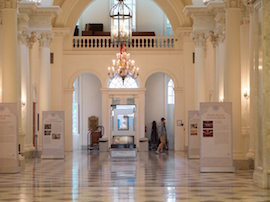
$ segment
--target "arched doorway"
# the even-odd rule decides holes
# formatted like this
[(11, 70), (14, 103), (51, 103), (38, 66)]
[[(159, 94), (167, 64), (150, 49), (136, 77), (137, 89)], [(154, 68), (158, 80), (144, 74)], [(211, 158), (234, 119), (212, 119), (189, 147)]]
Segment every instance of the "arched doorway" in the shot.
[(88, 134), (88, 117), (95, 116), (99, 118), (99, 126), (102, 122), (102, 116), (101, 118), (102, 111), (101, 90), (101, 84), (99, 79), (94, 75), (90, 73), (85, 73), (80, 75), (74, 80), (73, 87), (74, 89), (73, 94), (72, 117), (72, 123), (73, 145), (74, 150), (82, 149), (86, 149), (88, 144), (89, 139)]
[(168, 149), (170, 150), (174, 150), (174, 93), (174, 83), (172, 79), (167, 74), (163, 73), (154, 73), (147, 79), (146, 84), (145, 107), (145, 121), (147, 129), (147, 137), (151, 140), (151, 134), (152, 122), (155, 121), (158, 125), (163, 116), (166, 120), (166, 127), (167, 131)]

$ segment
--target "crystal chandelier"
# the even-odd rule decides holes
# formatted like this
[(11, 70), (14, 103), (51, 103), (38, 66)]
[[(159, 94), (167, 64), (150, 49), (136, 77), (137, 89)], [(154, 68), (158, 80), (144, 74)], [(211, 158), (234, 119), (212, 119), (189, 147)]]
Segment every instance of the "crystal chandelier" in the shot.
[(124, 83), (124, 80), (128, 75), (136, 79), (139, 74), (139, 67), (136, 67), (135, 65), (135, 61), (130, 59), (130, 54), (126, 52), (126, 47), (122, 45), (120, 47), (120, 53), (117, 53), (116, 55), (116, 59), (113, 59), (112, 62), (112, 66), (110, 67), (108, 67), (108, 74), (110, 78), (114, 78), (116, 76), (120, 76)]
[(110, 11), (111, 23), (111, 42), (116, 45), (120, 45), (120, 53), (116, 53), (116, 59), (112, 59), (112, 66), (108, 68), (108, 74), (111, 79), (117, 76), (121, 77), (123, 82), (128, 75), (136, 79), (139, 74), (139, 68), (135, 66), (135, 61), (130, 59), (130, 54), (126, 52), (126, 45), (131, 42), (132, 32), (132, 12), (130, 8), (124, 3), (124, 0), (118, 0), (118, 3), (113, 6)]

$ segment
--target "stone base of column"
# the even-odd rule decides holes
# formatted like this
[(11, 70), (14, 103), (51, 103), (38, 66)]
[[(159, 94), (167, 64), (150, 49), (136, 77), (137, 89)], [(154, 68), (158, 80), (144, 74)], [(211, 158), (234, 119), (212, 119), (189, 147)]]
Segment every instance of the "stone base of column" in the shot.
[(270, 173), (266, 173), (268, 172), (263, 169), (264, 168), (259, 167), (257, 168), (256, 168), (253, 174), (254, 183), (258, 186), (262, 188), (269, 188), (270, 186)]
[(234, 161), (234, 166), (236, 170), (247, 170), (254, 169), (254, 160), (248, 159), (244, 160), (234, 160), (233, 163)]

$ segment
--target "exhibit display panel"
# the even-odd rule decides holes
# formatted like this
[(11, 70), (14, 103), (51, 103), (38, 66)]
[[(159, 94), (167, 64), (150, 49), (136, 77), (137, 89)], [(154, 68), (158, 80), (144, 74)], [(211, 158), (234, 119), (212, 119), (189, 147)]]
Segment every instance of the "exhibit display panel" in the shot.
[(200, 103), (200, 118), (201, 116), (200, 125), (200, 160), (200, 172), (234, 172), (233, 162), (232, 141), (232, 102), (207, 102), (205, 103)]
[(42, 135), (43, 139), (42, 144), (42, 158), (64, 158), (64, 134), (65, 134), (64, 130), (65, 126), (64, 121), (64, 112), (62, 111), (43, 111), (42, 116)]
[(17, 104), (15, 103), (0, 103), (0, 157), (0, 173), (15, 173), (19, 172), (18, 157), (18, 139), (17, 141), (18, 133), (17, 111)]
[(188, 158), (191, 159), (196, 159), (200, 158), (200, 132), (199, 134), (200, 128), (200, 116), (199, 111), (189, 111), (188, 114)]

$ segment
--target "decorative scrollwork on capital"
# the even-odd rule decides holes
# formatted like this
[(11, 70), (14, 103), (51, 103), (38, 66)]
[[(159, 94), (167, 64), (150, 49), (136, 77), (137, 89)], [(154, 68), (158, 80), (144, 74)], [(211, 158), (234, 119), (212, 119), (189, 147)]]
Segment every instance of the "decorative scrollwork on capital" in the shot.
[(218, 37), (219, 36), (215, 35), (216, 34), (212, 31), (209, 32), (209, 37), (210, 41), (212, 44), (214, 48), (215, 48), (217, 44)]
[(191, 37), (194, 42), (195, 46), (200, 47), (205, 47), (206, 39), (205, 33), (203, 32), (201, 32), (195, 31), (191, 33)]
[(39, 39), (40, 47), (45, 47), (49, 48), (50, 46), (50, 44), (53, 38), (53, 33), (51, 32), (42, 32), (41, 34), (40, 32)]
[(23, 31), (19, 31), (18, 34), (18, 38), (19, 42), (20, 42), (25, 45), (28, 45), (28, 39), (30, 34), (29, 33), (27, 30), (21, 30)]
[(36, 32), (31, 32), (31, 34), (28, 40), (29, 49), (30, 48), (32, 48), (34, 44), (37, 40), (38, 39), (37, 34)]
[(29, 47), (30, 48), (32, 48), (34, 43), (37, 41), (37, 36), (36, 32), (33, 32), (29, 33), (29, 31), (25, 30), (23, 30), (18, 33), (18, 38), (21, 43)]

